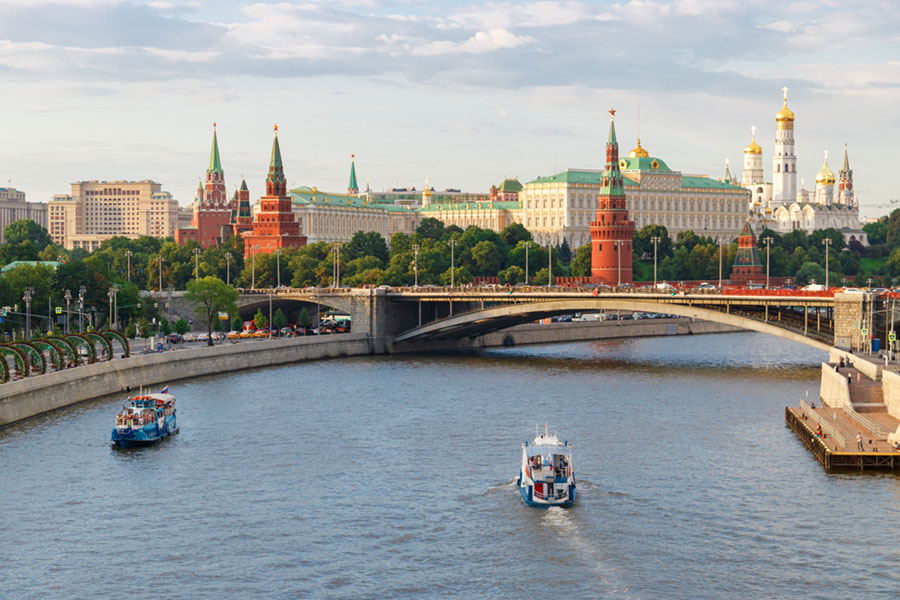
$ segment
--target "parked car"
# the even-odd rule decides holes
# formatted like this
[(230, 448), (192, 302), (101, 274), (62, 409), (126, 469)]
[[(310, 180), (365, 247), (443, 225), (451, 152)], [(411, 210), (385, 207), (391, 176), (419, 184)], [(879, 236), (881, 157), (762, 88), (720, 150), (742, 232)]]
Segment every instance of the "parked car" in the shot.
[(188, 333), (183, 334), (182, 338), (184, 342), (192, 342), (197, 341), (197, 337), (196, 334), (190, 332), (186, 332)]
[(168, 342), (171, 343), (179, 343), (182, 341), (182, 337), (180, 334), (176, 333), (170, 333), (167, 337)]
[(843, 288), (842, 291), (844, 293), (858, 294), (862, 294), (863, 292), (861, 289), (853, 287), (849, 287), (847, 288)]
[(203, 333), (199, 333), (196, 338), (197, 341), (206, 342), (207, 340), (208, 342), (210, 337), (208, 333), (204, 332)]
[(826, 289), (824, 285), (813, 283), (811, 283), (801, 288), (802, 291), (825, 291)]
[(213, 341), (221, 341), (225, 339), (226, 339), (226, 334), (222, 332), (213, 332), (212, 337)]

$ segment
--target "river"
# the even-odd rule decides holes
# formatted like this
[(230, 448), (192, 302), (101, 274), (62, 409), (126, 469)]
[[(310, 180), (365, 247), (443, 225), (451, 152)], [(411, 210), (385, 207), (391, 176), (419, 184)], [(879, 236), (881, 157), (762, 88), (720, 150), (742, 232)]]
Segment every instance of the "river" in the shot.
[[(0, 578), (6, 598), (349, 598), (835, 598), (895, 597), (900, 586), (898, 540), (899, 479), (889, 475), (827, 475), (784, 424), (783, 407), (817, 394), (820, 352), (760, 334), (744, 333), (578, 343), (455, 354), (346, 358), (229, 374), (173, 384), (181, 433), (153, 447), (120, 451), (109, 445), (109, 431), (122, 398), (98, 399), (0, 430)], [(524, 505), (515, 485), (521, 446), (544, 421), (573, 445), (579, 497), (574, 509), (531, 509)]]

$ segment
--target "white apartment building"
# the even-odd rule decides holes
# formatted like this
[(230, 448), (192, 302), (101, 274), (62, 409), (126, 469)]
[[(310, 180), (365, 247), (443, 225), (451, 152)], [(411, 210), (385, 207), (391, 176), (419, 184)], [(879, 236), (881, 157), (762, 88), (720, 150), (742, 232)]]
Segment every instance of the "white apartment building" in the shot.
[(5, 229), (7, 225), (20, 220), (28, 219), (45, 228), (47, 227), (47, 203), (26, 202), (25, 193), (12, 187), (0, 188), (0, 243), (5, 243)]

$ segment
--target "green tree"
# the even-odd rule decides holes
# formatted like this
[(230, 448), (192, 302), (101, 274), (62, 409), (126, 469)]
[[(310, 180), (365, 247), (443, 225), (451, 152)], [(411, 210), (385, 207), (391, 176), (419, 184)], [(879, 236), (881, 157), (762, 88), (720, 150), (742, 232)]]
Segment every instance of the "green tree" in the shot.
[(129, 319), (128, 323), (125, 329), (125, 336), (130, 339), (134, 339), (136, 336), (136, 329), (135, 324), (133, 319)]
[(573, 276), (578, 277), (591, 277), (592, 244), (588, 243), (583, 245), (576, 250), (575, 257), (571, 264), (571, 271)]
[(263, 314), (261, 309), (258, 309), (256, 313), (253, 318), (254, 324), (257, 329), (265, 329), (268, 325), (268, 320)]
[(825, 271), (819, 264), (812, 262), (805, 262), (797, 272), (795, 278), (799, 284), (804, 285), (813, 282), (824, 284), (825, 282)]
[(231, 314), (237, 312), (236, 302), (238, 294), (235, 289), (216, 277), (212, 276), (208, 276), (195, 280), (187, 281), (187, 291), (185, 298), (203, 318), (206, 322), (209, 335), (208, 345), (213, 345), (212, 335), (215, 322), (218, 318), (218, 312), (224, 312)]
[(513, 248), (521, 241), (532, 241), (532, 234), (520, 223), (512, 223), (508, 225), (501, 231), (500, 236), (509, 248)]
[(537, 271), (533, 278), (533, 283), (536, 285), (547, 285), (549, 278), (549, 270), (546, 266)]
[(493, 276), (497, 274), (501, 266), (502, 257), (501, 252), (497, 245), (489, 241), (485, 240), (477, 243), (471, 250), (471, 255), (475, 271), (479, 276)]
[[(464, 267), (456, 267), (452, 269), (453, 275), (453, 284), (457, 286), (473, 282), (473, 277), (469, 271)], [(449, 286), (451, 283), (451, 269), (447, 269), (444, 273), (441, 274), (441, 281), (445, 286)]]
[(278, 308), (273, 316), (273, 328), (279, 331), (288, 325), (287, 319), (281, 308)]
[(664, 258), (673, 254), (673, 244), (668, 232), (667, 228), (661, 225), (646, 225), (634, 234), (633, 250), (640, 256), (646, 253), (652, 258), (654, 250), (654, 245), (651, 239), (655, 236), (660, 238), (657, 249), (657, 257), (660, 261)]
[(171, 333), (172, 329), (170, 323), (165, 317), (160, 320), (160, 332), (167, 336)]
[(145, 339), (151, 337), (152, 333), (151, 325), (149, 321), (146, 317), (141, 317), (138, 323), (138, 328), (140, 336)]
[(516, 284), (524, 281), (524, 270), (515, 265), (511, 265), (507, 269), (503, 270), (498, 273), (498, 279), (501, 284)]
[(444, 223), (436, 218), (428, 217), (422, 220), (416, 229), (416, 234), (421, 237), (436, 240), (440, 240), (444, 232)]
[(231, 331), (242, 331), (243, 327), (243, 322), (238, 314), (234, 313), (231, 320)]
[(190, 325), (187, 320), (183, 318), (179, 318), (174, 325), (174, 331), (179, 334), (182, 335), (190, 331)]
[(868, 241), (870, 245), (880, 245), (885, 243), (887, 238), (887, 217), (882, 217), (875, 222), (865, 224), (862, 228), (864, 232), (866, 232)]
[(30, 219), (23, 219), (9, 224), (4, 228), (4, 233), (6, 244), (17, 245), (27, 241), (38, 253), (47, 246), (51, 244), (51, 239), (46, 229), (45, 229)]
[(563, 242), (559, 247), (557, 253), (561, 263), (566, 266), (570, 264), (572, 260), (572, 251), (570, 247), (566, 238), (563, 238)]
[(310, 328), (312, 320), (306, 306), (303, 306), (298, 316), (297, 321), (297, 326), (304, 328)]
[(368, 232), (361, 231), (357, 231), (341, 251), (349, 261), (364, 257), (376, 257), (380, 262), (379, 267), (383, 267), (387, 263), (389, 256), (388, 246), (383, 236), (377, 232), (372, 231)]

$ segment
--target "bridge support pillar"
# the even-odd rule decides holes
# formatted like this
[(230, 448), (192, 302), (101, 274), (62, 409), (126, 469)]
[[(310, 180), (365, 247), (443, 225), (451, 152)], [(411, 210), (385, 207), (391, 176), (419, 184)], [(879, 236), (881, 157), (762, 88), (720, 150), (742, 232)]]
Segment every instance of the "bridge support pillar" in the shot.
[(835, 337), (834, 346), (843, 349), (855, 350), (860, 348), (860, 329), (863, 323), (863, 304), (869, 294), (851, 293), (835, 293), (834, 298), (834, 333)]

